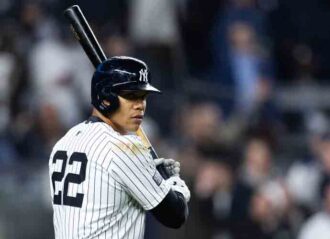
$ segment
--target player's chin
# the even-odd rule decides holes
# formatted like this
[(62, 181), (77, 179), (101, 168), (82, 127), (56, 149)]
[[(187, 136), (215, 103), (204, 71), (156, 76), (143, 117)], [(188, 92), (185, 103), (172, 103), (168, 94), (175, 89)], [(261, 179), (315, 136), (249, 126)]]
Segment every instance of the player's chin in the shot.
[(131, 123), (132, 127), (136, 127), (139, 128), (139, 127), (142, 123), (142, 119), (140, 119), (134, 118)]
[(135, 122), (131, 124), (130, 129), (131, 132), (136, 132), (139, 128), (141, 124), (142, 123), (136, 122)]

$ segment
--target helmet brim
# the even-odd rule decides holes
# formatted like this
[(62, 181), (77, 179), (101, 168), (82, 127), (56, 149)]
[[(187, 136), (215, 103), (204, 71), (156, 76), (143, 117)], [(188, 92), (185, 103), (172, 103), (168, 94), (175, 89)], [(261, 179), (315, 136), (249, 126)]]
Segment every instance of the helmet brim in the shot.
[(156, 93), (160, 94), (162, 92), (153, 86), (149, 84), (144, 84), (146, 85), (141, 85), (135, 88), (137, 89), (134, 90), (141, 91), (145, 91), (151, 93)]
[(131, 82), (127, 84), (121, 84), (116, 86), (116, 91), (128, 92), (131, 91), (144, 91), (150, 93), (154, 93), (159, 94), (163, 93), (161, 91), (150, 84), (148, 83), (142, 83), (144, 84), (138, 83), (133, 83)]

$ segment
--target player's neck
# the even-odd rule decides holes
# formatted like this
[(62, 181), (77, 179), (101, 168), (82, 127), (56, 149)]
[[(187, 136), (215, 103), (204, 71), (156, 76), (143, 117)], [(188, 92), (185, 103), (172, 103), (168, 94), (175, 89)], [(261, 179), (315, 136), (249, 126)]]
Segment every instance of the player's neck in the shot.
[(120, 127), (119, 127), (111, 121), (112, 120), (108, 118), (102, 114), (96, 109), (94, 108), (92, 112), (92, 115), (97, 117), (107, 124), (111, 126), (114, 130), (121, 134), (128, 134), (122, 130), (120, 130)]

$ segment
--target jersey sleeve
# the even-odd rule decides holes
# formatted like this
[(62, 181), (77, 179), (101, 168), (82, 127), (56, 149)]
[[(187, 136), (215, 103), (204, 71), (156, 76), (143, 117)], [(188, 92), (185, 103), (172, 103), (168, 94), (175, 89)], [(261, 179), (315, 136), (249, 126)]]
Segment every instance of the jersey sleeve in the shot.
[(119, 139), (113, 147), (113, 157), (111, 163), (110, 169), (114, 175), (116, 180), (120, 183), (133, 198), (138, 201), (141, 206), (146, 210), (150, 210), (157, 206), (166, 196), (170, 189), (166, 184), (164, 180), (157, 170), (154, 162), (148, 150), (136, 136), (127, 136), (122, 139)]

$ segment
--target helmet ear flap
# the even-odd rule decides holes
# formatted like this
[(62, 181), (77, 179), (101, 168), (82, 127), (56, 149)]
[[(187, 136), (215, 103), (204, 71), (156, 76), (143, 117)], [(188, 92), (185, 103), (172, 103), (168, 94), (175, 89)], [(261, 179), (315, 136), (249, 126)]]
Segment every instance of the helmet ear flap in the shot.
[(107, 82), (107, 80), (104, 80), (99, 82), (95, 85), (96, 89), (96, 92), (98, 92), (97, 96), (97, 100), (96, 107), (102, 114), (106, 115), (115, 111), (119, 106), (119, 100), (117, 94), (112, 91), (112, 86), (103, 84)]
[(107, 86), (103, 86), (100, 91), (100, 92), (103, 96), (103, 98), (107, 99), (112, 93), (112, 87), (108, 85)]
[(103, 100), (101, 104), (103, 106), (105, 106), (105, 113), (107, 113), (108, 114), (113, 112), (118, 109), (119, 105), (119, 100), (118, 95), (110, 91), (105, 99), (107, 102), (108, 100), (108, 104), (105, 104), (105, 103)]

